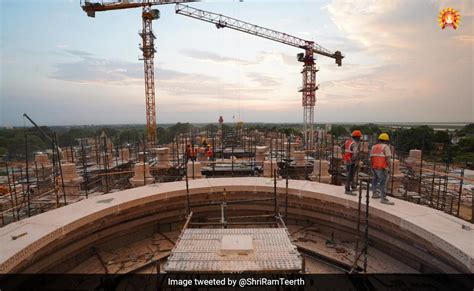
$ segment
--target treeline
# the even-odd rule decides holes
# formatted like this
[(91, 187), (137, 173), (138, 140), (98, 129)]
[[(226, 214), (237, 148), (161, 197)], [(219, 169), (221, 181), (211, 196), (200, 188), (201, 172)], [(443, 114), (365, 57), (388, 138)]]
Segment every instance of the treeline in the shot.
[[(342, 138), (349, 136), (354, 129), (359, 129), (374, 142), (381, 132), (387, 132), (391, 138), (391, 143), (395, 145), (398, 151), (406, 153), (411, 149), (422, 149), (426, 157), (433, 156), (447, 162), (469, 162), (474, 164), (474, 124), (469, 124), (459, 130), (453, 131), (436, 131), (428, 126), (421, 126), (395, 129), (374, 124), (366, 124), (362, 125), (333, 125), (331, 131), (334, 136)], [(98, 136), (103, 132), (117, 144), (132, 144), (138, 141), (143, 142), (146, 137), (145, 126), (135, 125), (124, 125), (120, 126), (105, 126), (63, 127), (40, 127), (49, 136), (56, 134), (58, 142), (61, 147), (75, 146), (79, 144), (77, 139)], [(24, 128), (0, 129), (0, 156), (7, 160), (17, 160), (24, 159), (25, 153), (25, 134), (28, 141), (28, 152), (31, 156), (35, 152), (51, 149), (51, 144), (36, 128)], [(207, 131), (211, 134), (219, 129), (221, 125), (211, 124), (197, 126), (189, 123), (179, 123), (169, 126), (158, 126), (157, 131), (158, 144), (170, 143), (177, 134), (203, 131)], [(278, 131), (288, 135), (301, 136), (302, 124), (249, 124), (238, 123), (234, 124), (223, 124), (222, 128), (225, 133), (238, 129), (258, 130), (262, 132), (271, 131)]]
[(444, 162), (450, 162), (469, 163), (474, 164), (474, 124), (468, 124), (459, 130), (451, 131), (436, 131), (432, 128), (428, 126), (419, 126), (408, 128), (401, 128), (395, 129), (387, 127), (382, 127), (375, 124), (367, 124), (363, 125), (355, 125), (349, 126), (337, 125), (332, 127), (331, 133), (338, 137), (348, 137), (353, 130), (357, 129), (361, 130), (364, 135), (368, 135), (371, 140), (375, 142), (379, 134), (383, 132), (388, 133), (391, 139), (391, 144), (395, 145), (398, 151), (403, 153), (407, 153), (412, 149), (422, 149), (425, 157), (439, 159)]

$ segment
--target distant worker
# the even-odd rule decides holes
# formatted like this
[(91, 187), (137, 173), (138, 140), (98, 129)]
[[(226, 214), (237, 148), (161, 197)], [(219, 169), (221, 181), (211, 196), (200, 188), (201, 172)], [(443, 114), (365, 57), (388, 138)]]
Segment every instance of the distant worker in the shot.
[(360, 142), (362, 135), (361, 130), (354, 130), (351, 135), (351, 139), (346, 140), (343, 151), (344, 152), (343, 159), (345, 163), (347, 170), (347, 177), (345, 187), (345, 194), (352, 195), (358, 195), (352, 191), (357, 188), (354, 178), (356, 173), (359, 162), (359, 155), (360, 149), (359, 151)]
[(186, 159), (186, 163), (187, 163), (191, 156), (191, 153), (192, 149), (190, 144), (189, 143), (186, 147), (185, 157)]
[[(392, 163), (391, 160), (391, 152), (389, 144), (388, 146), (389, 136), (387, 133), (381, 133), (378, 138), (378, 143), (372, 146), (370, 154), (371, 165), (373, 178), (372, 181), (372, 198), (381, 198), (381, 203), (390, 205), (394, 205), (394, 202), (389, 201), (386, 197), (386, 192), (387, 184)], [(380, 195), (378, 195), (377, 190), (380, 190)]]
[(207, 145), (206, 154), (207, 157), (209, 161), (212, 161), (213, 157), (213, 153), (212, 149), (210, 145)]
[(190, 156), (191, 161), (195, 162), (196, 160), (197, 152), (197, 148), (194, 147), (194, 145), (191, 147)]

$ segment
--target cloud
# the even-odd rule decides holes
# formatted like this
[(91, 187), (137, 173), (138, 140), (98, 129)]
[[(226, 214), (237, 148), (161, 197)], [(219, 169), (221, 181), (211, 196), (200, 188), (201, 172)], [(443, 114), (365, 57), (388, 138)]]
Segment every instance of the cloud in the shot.
[[(221, 100), (235, 100), (239, 99), (252, 100), (268, 100), (262, 95), (269, 94), (275, 90), (271, 87), (278, 84), (277, 80), (273, 78), (255, 73), (249, 75), (252, 81), (257, 82), (259, 86), (252, 86), (252, 84), (227, 82), (221, 80), (220, 78), (203, 74), (187, 73), (169, 69), (161, 68), (155, 68), (155, 87), (157, 92), (164, 93), (170, 96), (185, 98), (208, 98), (215, 99), (214, 102)], [(84, 84), (117, 86), (132, 85), (143, 86), (143, 64), (139, 62), (135, 63), (106, 59), (98, 57), (88, 52), (77, 50), (64, 50), (69, 54), (79, 57), (78, 61), (59, 63), (54, 66), (55, 70), (50, 78), (58, 80)]]
[(227, 64), (236, 65), (248, 65), (255, 64), (255, 62), (240, 59), (228, 57), (225, 57), (213, 52), (199, 50), (191, 49), (184, 49), (179, 52), (184, 55), (191, 58), (203, 61), (207, 61), (215, 63)]
[(474, 42), (474, 36), (472, 35), (457, 35), (452, 38), (454, 39), (461, 42), (472, 43)]
[[(473, 90), (471, 83), (473, 76), (472, 26), (466, 25), (457, 30), (441, 30), (437, 23), (438, 3), (434, 1), (411, 1), (407, 0), (389, 1), (367, 0), (358, 2), (339, 0), (333, 0), (326, 8), (333, 22), (350, 41), (357, 44), (360, 48), (356, 57), (346, 52), (346, 60), (356, 65), (348, 70), (361, 72), (341, 80), (321, 83), (323, 97), (329, 90), (330, 94), (352, 96), (356, 95), (364, 96), (363, 105), (357, 107), (358, 112), (364, 112), (373, 119), (383, 119), (388, 117), (404, 119), (459, 120), (472, 120), (474, 115)], [(469, 14), (472, 9), (472, 0), (459, 1), (464, 9), (464, 13)], [(342, 70), (347, 71), (343, 63)], [(421, 117), (418, 112), (424, 112)], [(413, 114), (410, 118), (407, 113)]]
[(293, 55), (288, 54), (276, 51), (259, 51), (256, 58), (256, 62), (259, 63), (269, 60), (273, 61), (282, 62), (282, 63), (290, 66), (294, 66), (299, 64), (299, 63), (296, 58), (296, 53)]
[[(85, 51), (69, 49), (65, 49), (64, 52), (72, 56), (80, 57), (78, 61), (59, 63), (54, 65), (54, 71), (49, 78), (65, 81), (81, 83), (99, 84), (106, 85), (118, 85), (143, 84), (143, 64), (138, 62), (134, 63), (117, 60), (112, 60), (99, 57), (91, 53)], [(181, 72), (159, 68), (155, 68), (155, 76), (161, 80), (167, 80), (185, 77), (190, 75)]]
[(272, 87), (280, 85), (282, 83), (276, 78), (272, 77), (253, 72), (251, 73), (249, 73), (246, 75), (251, 81), (259, 83), (261, 86), (266, 87)]

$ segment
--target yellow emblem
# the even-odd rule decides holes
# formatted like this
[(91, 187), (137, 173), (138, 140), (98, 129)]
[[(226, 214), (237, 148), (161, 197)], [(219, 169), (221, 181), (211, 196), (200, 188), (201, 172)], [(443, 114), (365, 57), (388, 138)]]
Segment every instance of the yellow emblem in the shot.
[(460, 19), (460, 13), (456, 10), (452, 8), (445, 8), (440, 11), (440, 13), (438, 17), (438, 21), (441, 28), (444, 29), (448, 26), (450, 26), (454, 29), (457, 29), (459, 25)]

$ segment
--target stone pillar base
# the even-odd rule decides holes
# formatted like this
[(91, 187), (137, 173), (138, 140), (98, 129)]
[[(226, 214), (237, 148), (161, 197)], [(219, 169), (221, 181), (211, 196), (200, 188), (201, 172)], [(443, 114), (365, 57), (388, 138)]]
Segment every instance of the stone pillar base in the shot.
[(146, 182), (146, 185), (152, 184), (154, 183), (154, 179), (153, 177), (149, 177), (144, 180), (144, 178), (130, 178), (130, 180), (129, 180), (133, 187), (144, 186)]
[(187, 165), (187, 173), (188, 179), (198, 179), (203, 178), (201, 170), (201, 163), (199, 162), (194, 162), (194, 173), (193, 170), (193, 164), (192, 162), (188, 162)]
[(273, 177), (273, 171), (275, 171), (275, 168), (278, 172), (278, 167), (276, 161), (274, 160), (272, 161), (264, 161), (263, 166), (263, 176), (266, 177)]

